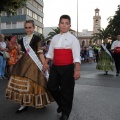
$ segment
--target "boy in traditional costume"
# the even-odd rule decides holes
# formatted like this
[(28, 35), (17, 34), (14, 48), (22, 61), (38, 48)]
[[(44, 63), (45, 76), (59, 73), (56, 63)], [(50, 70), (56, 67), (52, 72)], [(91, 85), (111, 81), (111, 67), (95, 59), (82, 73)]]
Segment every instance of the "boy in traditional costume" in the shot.
[(62, 117), (61, 115), (60, 120), (68, 120), (72, 107), (73, 98), (75, 81), (76, 80), (80, 78), (80, 46), (79, 42), (76, 37), (69, 32), (71, 25), (71, 20), (69, 16), (67, 15), (62, 15), (60, 18), (59, 22), (60, 34), (55, 35), (52, 39), (50, 45), (49, 50), (46, 56), (46, 60), (43, 66), (43, 69), (44, 71), (49, 68), (48, 64), (51, 59), (53, 60), (53, 63), (50, 69), (50, 74), (47, 86), (58, 106), (57, 112), (59, 113), (62, 112)]

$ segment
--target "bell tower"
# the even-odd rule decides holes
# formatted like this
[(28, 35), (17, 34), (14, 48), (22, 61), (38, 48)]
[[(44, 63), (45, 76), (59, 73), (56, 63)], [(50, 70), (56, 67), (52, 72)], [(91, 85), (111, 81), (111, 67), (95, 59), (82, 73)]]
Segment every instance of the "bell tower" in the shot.
[(95, 16), (93, 16), (93, 33), (98, 33), (98, 29), (101, 29), (101, 16), (99, 15), (99, 11), (100, 11), (97, 7), (95, 10)]

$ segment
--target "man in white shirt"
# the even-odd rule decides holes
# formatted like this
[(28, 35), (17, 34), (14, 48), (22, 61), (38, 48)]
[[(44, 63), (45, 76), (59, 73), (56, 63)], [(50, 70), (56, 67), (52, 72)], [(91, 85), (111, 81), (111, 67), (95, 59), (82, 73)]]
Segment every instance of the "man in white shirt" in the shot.
[(114, 58), (116, 69), (116, 76), (119, 76), (120, 70), (120, 34), (117, 35), (117, 40), (112, 43), (111, 49), (114, 53)]

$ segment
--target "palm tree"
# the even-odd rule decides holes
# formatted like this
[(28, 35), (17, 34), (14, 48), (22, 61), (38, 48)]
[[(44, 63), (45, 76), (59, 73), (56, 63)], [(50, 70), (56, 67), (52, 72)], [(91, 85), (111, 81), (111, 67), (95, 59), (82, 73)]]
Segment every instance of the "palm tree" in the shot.
[(43, 34), (39, 34), (37, 35), (41, 38), (42, 42), (41, 40), (42, 43), (46, 43), (46, 41), (50, 40), (46, 38), (45, 38)]
[(98, 40), (102, 40), (106, 38), (111, 38), (110, 31), (111, 30), (107, 27), (108, 28), (103, 29), (105, 28), (99, 29), (98, 28), (98, 33), (94, 33), (92, 37), (89, 39), (92, 40), (95, 42)]
[(48, 39), (46, 40), (52, 39), (53, 36), (60, 33), (60, 29), (57, 27), (56, 29), (52, 29), (53, 31), (49, 33), (46, 39)]

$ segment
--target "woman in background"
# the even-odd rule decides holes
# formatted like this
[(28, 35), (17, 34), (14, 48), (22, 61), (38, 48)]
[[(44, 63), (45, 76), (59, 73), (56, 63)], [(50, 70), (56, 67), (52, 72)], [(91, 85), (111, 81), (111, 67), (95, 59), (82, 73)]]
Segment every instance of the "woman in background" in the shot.
[(6, 79), (5, 74), (6, 60), (3, 56), (3, 52), (6, 51), (7, 51), (6, 44), (4, 41), (4, 35), (2, 34), (0, 34), (0, 79)]
[(19, 44), (18, 46), (16, 36), (9, 36), (8, 39), (9, 41), (7, 45), (8, 49), (8, 50), (10, 57), (7, 61), (8, 71), (8, 75), (10, 76), (14, 65), (16, 64), (19, 58)]
[(92, 43), (90, 41), (88, 49), (89, 55), (89, 63), (92, 63), (93, 61), (93, 52)]
[(111, 46), (108, 42), (108, 38), (105, 38), (103, 44), (102, 43), (99, 57), (98, 63), (96, 67), (96, 69), (100, 70), (104, 70), (105, 72), (105, 74), (103, 75), (107, 75), (109, 70), (112, 70), (113, 72), (113, 60), (112, 56), (110, 52)]

